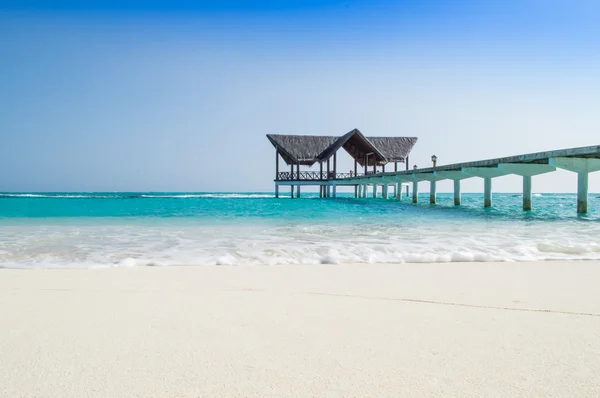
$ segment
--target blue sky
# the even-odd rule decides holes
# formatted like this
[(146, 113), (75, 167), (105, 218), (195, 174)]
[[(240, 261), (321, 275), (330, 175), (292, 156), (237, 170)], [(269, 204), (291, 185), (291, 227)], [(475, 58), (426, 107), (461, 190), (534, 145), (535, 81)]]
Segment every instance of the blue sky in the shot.
[[(368, 1), (242, 1), (151, 2), (0, 1), (0, 168), (0, 191), (144, 191), (260, 191), (272, 189), (274, 151), (264, 134), (273, 133), (340, 135), (356, 127), (367, 135), (404, 135), (420, 137), (410, 162), (425, 166), (434, 152), (440, 164), (561, 148), (600, 144), (600, 28), (597, 23), (600, 7), (597, 1), (524, 0)], [(563, 171), (534, 178), (534, 191), (575, 191), (576, 176)], [(501, 177), (494, 182), (497, 191), (520, 191), (519, 177)], [(481, 191), (483, 183), (477, 179), (465, 180), (463, 191)], [(600, 192), (600, 176), (590, 175), (591, 191)], [(340, 170), (350, 167), (350, 159), (340, 155)], [(440, 183), (438, 191), (451, 190), (451, 184)]]

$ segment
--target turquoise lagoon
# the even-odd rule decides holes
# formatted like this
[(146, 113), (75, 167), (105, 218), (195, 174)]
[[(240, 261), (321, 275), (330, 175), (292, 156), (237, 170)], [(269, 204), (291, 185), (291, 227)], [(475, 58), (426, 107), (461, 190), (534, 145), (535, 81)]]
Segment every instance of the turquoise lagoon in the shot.
[(452, 194), (438, 194), (438, 205), (428, 205), (428, 194), (419, 195), (420, 204), (414, 205), (405, 200), (355, 199), (349, 194), (340, 194), (337, 199), (319, 199), (316, 194), (304, 193), (302, 199), (276, 198), (270, 193), (1, 193), (0, 198), (0, 268), (93, 268), (98, 267), (234, 265), (317, 264), (485, 261), (587, 260), (600, 258), (600, 197), (591, 193), (588, 216), (576, 215), (576, 196), (572, 194), (534, 194), (534, 211), (521, 211), (521, 196), (517, 194), (495, 194), (493, 208), (484, 210), (482, 194), (463, 194), (463, 206), (453, 207)]

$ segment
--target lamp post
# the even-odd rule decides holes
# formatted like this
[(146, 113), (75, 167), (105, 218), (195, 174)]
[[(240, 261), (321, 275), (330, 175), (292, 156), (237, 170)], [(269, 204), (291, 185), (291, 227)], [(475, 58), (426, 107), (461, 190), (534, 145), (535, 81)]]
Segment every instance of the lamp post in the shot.
[(413, 166), (413, 170), (416, 170), (417, 169), (417, 165), (416, 164)]
[(436, 155), (432, 155), (431, 159), (433, 164), (433, 167), (436, 167), (437, 160), (437, 156)]

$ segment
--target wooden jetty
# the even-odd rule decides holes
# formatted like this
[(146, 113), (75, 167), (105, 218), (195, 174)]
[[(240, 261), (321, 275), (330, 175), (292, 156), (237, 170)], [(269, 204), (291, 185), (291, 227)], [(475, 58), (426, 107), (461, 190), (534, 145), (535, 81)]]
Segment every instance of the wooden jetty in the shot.
[[(430, 184), (430, 204), (436, 204), (436, 182), (442, 180), (454, 180), (454, 204), (458, 206), (461, 202), (461, 180), (476, 177), (484, 179), (484, 207), (492, 207), (492, 178), (510, 174), (518, 175), (523, 178), (523, 210), (527, 211), (532, 209), (532, 177), (562, 169), (577, 173), (578, 182), (577, 203), (577, 212), (583, 214), (588, 212), (588, 174), (600, 170), (600, 145), (549, 151), (491, 159), (408, 170), (408, 155), (418, 140), (413, 137), (365, 137), (356, 129), (340, 137), (266, 135), (276, 149), (276, 163), (275, 196), (279, 197), (279, 187), (290, 186), (292, 197), (300, 197), (300, 187), (305, 185), (320, 186), (320, 197), (336, 197), (336, 187), (341, 186), (354, 186), (355, 198), (364, 198), (368, 196), (368, 188), (372, 186), (372, 195), (376, 199), (380, 185), (383, 198), (389, 199), (389, 186), (393, 187), (396, 200), (402, 200), (402, 184), (412, 185), (412, 203), (418, 203), (418, 183), (427, 180)], [(337, 151), (343, 148), (354, 160), (354, 173), (336, 173)], [(311, 166), (320, 163), (320, 172), (300, 171), (300, 165)], [(279, 161), (280, 155), (290, 168), (290, 172), (279, 172)], [(386, 166), (390, 163), (394, 164), (394, 171), (386, 171)], [(405, 163), (405, 170), (398, 170), (398, 163)], [(322, 170), (326, 163), (326, 171)], [(359, 164), (363, 170), (358, 169)]]

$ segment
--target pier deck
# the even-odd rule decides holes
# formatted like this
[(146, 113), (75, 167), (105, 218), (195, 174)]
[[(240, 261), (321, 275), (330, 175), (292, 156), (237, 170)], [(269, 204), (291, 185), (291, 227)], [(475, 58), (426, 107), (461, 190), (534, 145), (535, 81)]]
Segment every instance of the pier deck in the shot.
[(402, 183), (412, 184), (412, 203), (418, 203), (418, 182), (423, 181), (430, 181), (430, 203), (436, 204), (436, 181), (449, 179), (454, 181), (454, 205), (461, 205), (460, 180), (476, 177), (484, 178), (484, 207), (492, 207), (492, 178), (510, 174), (523, 176), (523, 210), (531, 210), (532, 176), (552, 172), (558, 168), (577, 173), (578, 182), (577, 213), (588, 213), (588, 174), (600, 170), (600, 145), (555, 150), (476, 161), (472, 161), (432, 167), (408, 170), (385, 172), (367, 171), (363, 173), (352, 173), (338, 174), (334, 172), (306, 174), (298, 173), (277, 173), (276, 184), (276, 193), (280, 185), (297, 186), (299, 195), (300, 185), (320, 185), (323, 197), (335, 196), (336, 186), (355, 186), (355, 198), (367, 197), (368, 186), (372, 186), (373, 197), (377, 197), (377, 187), (382, 186), (383, 197), (388, 198), (388, 185), (394, 185), (396, 199), (402, 200)]

